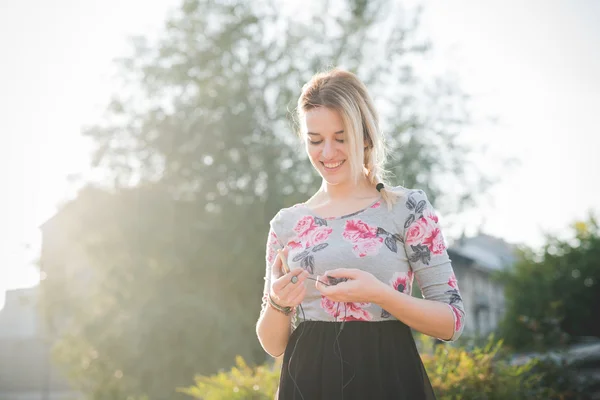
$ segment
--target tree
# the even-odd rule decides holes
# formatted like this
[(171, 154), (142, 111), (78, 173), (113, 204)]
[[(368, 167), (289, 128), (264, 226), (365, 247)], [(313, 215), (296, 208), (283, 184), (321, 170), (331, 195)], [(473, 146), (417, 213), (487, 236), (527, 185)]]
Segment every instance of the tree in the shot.
[[(77, 199), (66, 205), (55, 220), (68, 247), (50, 249), (66, 254), (53, 260), (74, 268), (69, 275), (50, 274), (44, 283), (43, 302), (46, 316), (57, 322), (54, 330), (60, 337), (54, 350), (78, 388), (98, 399), (124, 398), (131, 394), (151, 394), (153, 398), (171, 398), (176, 384), (184, 384), (198, 371), (215, 371), (238, 354), (253, 355), (252, 340), (228, 329), (231, 316), (241, 317), (227, 290), (229, 270), (214, 268), (206, 254), (221, 245), (222, 235), (207, 225), (193, 228), (186, 220), (196, 212), (194, 203), (174, 202), (159, 185), (145, 185), (130, 189), (120, 189), (113, 192), (91, 187), (82, 190)], [(189, 233), (194, 229), (209, 229), (213, 234), (202, 236), (202, 242), (194, 243), (195, 232)], [(221, 352), (215, 354), (211, 350), (217, 345)], [(84, 258), (75, 258), (79, 254), (85, 254)], [(197, 262), (189, 265), (191, 258)]]
[(340, 65), (358, 74), (368, 85), (380, 108), (392, 158), (389, 168), (405, 186), (424, 188), (434, 202), (444, 182), (450, 179), (460, 182), (443, 201), (448, 211), (456, 211), (488, 182), (489, 177), (469, 171), (469, 150), (457, 140), (459, 131), (469, 120), (466, 96), (450, 78), (422, 79), (416, 72), (430, 48), (429, 42), (420, 38), (418, 28), (419, 12), (413, 14), (391, 1), (338, 1), (302, 5), (306, 15), (291, 15), (270, 2), (187, 0), (168, 22), (165, 35), (156, 45), (138, 37), (132, 56), (121, 60), (121, 75), (127, 89), (116, 94), (108, 110), (105, 124), (90, 128), (85, 133), (97, 143), (95, 165), (106, 167), (119, 185), (146, 180), (159, 180), (181, 196), (210, 204), (211, 212), (219, 212), (241, 195), (239, 203), (267, 202), (268, 214), (294, 199), (302, 199), (314, 191), (318, 182), (291, 132), (293, 127), (292, 113), (302, 85), (317, 71), (332, 65)]
[(562, 345), (583, 336), (591, 336), (600, 337), (600, 312), (592, 304), (600, 304), (600, 291), (598, 287), (600, 280), (600, 229), (595, 218), (591, 215), (587, 222), (579, 222), (573, 225), (571, 238), (565, 240), (550, 235), (540, 255), (530, 249), (524, 251), (520, 262), (500, 276), (506, 288), (507, 310), (501, 328), (507, 344), (519, 350), (526, 349), (542, 350), (551, 347)]
[[(102, 389), (118, 375), (118, 393), (147, 394), (153, 399), (174, 396), (174, 388), (189, 383), (195, 373), (207, 374), (231, 365), (236, 354), (260, 363), (265, 357), (254, 335), (263, 282), (265, 245), (269, 219), (281, 208), (304, 200), (319, 184), (292, 134), (294, 123), (291, 114), (302, 84), (315, 72), (330, 65), (340, 65), (358, 74), (369, 86), (379, 104), (394, 158), (389, 168), (397, 174), (396, 183), (425, 189), (434, 203), (444, 180), (467, 181), (469, 149), (460, 146), (456, 133), (468, 120), (465, 95), (443, 78), (425, 81), (414, 72), (430, 47), (418, 34), (418, 13), (412, 13), (390, 1), (341, 1), (303, 5), (302, 11), (282, 9), (272, 1), (186, 0), (167, 22), (163, 37), (156, 43), (136, 38), (133, 55), (120, 61), (124, 88), (114, 95), (104, 120), (84, 132), (97, 143), (94, 165), (105, 170), (112, 178), (108, 190), (83, 192), (75, 202), (81, 208), (75, 221), (88, 221), (71, 231), (72, 244), (83, 248), (95, 275), (86, 298), (77, 301), (58, 353), (75, 378), (96, 400), (112, 396)], [(458, 209), (488, 178), (476, 174), (475, 184), (458, 186), (442, 205), (448, 210)], [(69, 298), (64, 283), (47, 286), (48, 314), (57, 313)], [(81, 372), (81, 358), (93, 351), (97, 374)]]

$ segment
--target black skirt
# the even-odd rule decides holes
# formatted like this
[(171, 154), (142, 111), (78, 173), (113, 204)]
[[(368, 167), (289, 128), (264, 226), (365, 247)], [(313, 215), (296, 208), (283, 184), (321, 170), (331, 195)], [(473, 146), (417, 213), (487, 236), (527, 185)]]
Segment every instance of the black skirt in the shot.
[(371, 322), (357, 321), (339, 322), (305, 321), (300, 323), (291, 336), (284, 355), (278, 398), (282, 400), (367, 400), (371, 399), (386, 400), (435, 400), (435, 395), (421, 360), (409, 327), (398, 321)]

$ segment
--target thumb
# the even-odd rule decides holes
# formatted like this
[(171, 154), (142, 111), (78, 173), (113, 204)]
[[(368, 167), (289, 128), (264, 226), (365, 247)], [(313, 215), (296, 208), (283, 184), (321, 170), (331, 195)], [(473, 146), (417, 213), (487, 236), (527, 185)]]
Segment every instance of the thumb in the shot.
[(290, 272), (290, 269), (287, 261), (289, 250), (287, 246), (283, 246), (285, 248), (278, 250), (278, 256), (280, 259), (280, 269), (283, 274)]

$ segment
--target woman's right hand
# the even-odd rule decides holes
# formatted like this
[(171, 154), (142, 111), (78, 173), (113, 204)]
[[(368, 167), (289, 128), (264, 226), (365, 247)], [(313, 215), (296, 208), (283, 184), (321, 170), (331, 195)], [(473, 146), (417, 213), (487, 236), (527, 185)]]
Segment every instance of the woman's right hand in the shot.
[[(306, 287), (304, 283), (309, 274), (307, 271), (301, 268), (297, 268), (287, 273), (284, 272), (283, 263), (283, 259), (287, 259), (288, 253), (287, 246), (282, 250), (278, 251), (278, 256), (272, 268), (273, 273), (270, 293), (271, 297), (275, 303), (283, 307), (290, 307), (294, 308), (302, 302), (306, 293)], [(297, 280), (295, 283), (291, 281), (295, 276)]]

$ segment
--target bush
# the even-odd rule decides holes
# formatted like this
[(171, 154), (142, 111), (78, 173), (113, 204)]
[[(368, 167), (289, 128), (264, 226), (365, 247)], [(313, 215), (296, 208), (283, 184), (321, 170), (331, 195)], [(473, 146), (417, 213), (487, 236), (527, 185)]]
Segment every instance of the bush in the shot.
[(209, 377), (199, 376), (195, 378), (195, 385), (188, 388), (179, 388), (178, 391), (198, 399), (207, 400), (273, 400), (279, 383), (279, 378), (281, 366), (280, 362), (276, 362), (272, 365), (263, 365), (255, 367), (248, 366), (241, 356), (236, 357), (236, 365), (229, 371), (223, 371), (215, 375)]
[(562, 393), (549, 385), (553, 383), (545, 378), (546, 370), (539, 367), (540, 361), (534, 359), (521, 365), (512, 364), (509, 360), (508, 354), (504, 353), (501, 340), (496, 342), (491, 337), (485, 347), (475, 347), (469, 351), (462, 347), (456, 347), (444, 344), (433, 347), (432, 343), (427, 350), (429, 338), (422, 338), (421, 343), (422, 359), (436, 393), (439, 400), (470, 399), (474, 400), (537, 399), (570, 398), (561, 397)]
[[(435, 345), (432, 339), (422, 336), (418, 340), (423, 362), (435, 391), (439, 400), (467, 399), (472, 400), (569, 399), (580, 399), (568, 384), (557, 385), (557, 370), (548, 367), (545, 362), (534, 360), (518, 365), (510, 363), (508, 355), (503, 352), (502, 341), (495, 342), (492, 338), (484, 347), (475, 347), (471, 350), (447, 344)], [(254, 400), (273, 399), (278, 386), (280, 362), (270, 365), (264, 365), (252, 368), (247, 365), (242, 358), (238, 357), (234, 369), (208, 377), (198, 376), (194, 386), (178, 390), (198, 399), (209, 400), (228, 400), (247, 399)]]
[(564, 359), (559, 359), (548, 357), (544, 357), (535, 362), (532, 372), (541, 376), (540, 386), (547, 388), (548, 392), (553, 396), (549, 397), (553, 399), (570, 400), (584, 400), (591, 399), (591, 392), (599, 390), (593, 386), (597, 385), (597, 381), (584, 376), (579, 370), (571, 365)]

